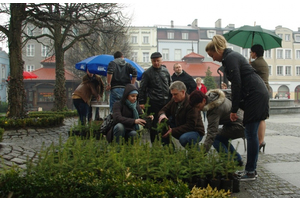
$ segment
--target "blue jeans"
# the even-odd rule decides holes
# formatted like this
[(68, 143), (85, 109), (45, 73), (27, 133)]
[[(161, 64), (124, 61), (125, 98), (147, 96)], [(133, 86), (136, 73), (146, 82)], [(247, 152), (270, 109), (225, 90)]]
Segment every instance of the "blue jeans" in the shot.
[(112, 113), (113, 108), (113, 104), (117, 101), (120, 101), (123, 95), (124, 91), (125, 88), (123, 88), (117, 87), (119, 88), (114, 88), (110, 90), (110, 112)]
[(245, 168), (246, 171), (250, 172), (254, 172), (256, 169), (258, 157), (259, 150), (258, 133), (258, 129), (260, 122), (259, 120), (258, 122), (254, 122), (246, 124), (245, 125), (245, 133), (247, 141), (247, 162)]
[[(221, 149), (220, 148), (220, 144), (221, 146), (221, 147), (227, 155), (229, 149), (232, 155), (235, 151), (236, 152), (236, 156), (235, 160), (238, 161), (242, 161), (241, 155), (237, 152), (231, 143), (229, 143), (229, 139), (226, 137), (219, 135), (218, 134), (215, 138), (213, 145), (215, 149), (216, 149), (219, 153)], [(228, 146), (229, 144), (229, 148), (228, 150)]]
[[(183, 134), (179, 137), (179, 141), (182, 146), (185, 147), (188, 143), (190, 147), (191, 146), (193, 145), (193, 146), (197, 144), (202, 140), (203, 136), (199, 136), (201, 135), (199, 133), (195, 131), (190, 131), (192, 132), (187, 132)], [(162, 142), (164, 145), (168, 145), (170, 143), (171, 137), (166, 137), (168, 138), (162, 138)]]
[(134, 130), (130, 131), (126, 130), (124, 125), (121, 123), (119, 123), (115, 125), (113, 129), (113, 134), (115, 138), (117, 143), (119, 143), (121, 139), (121, 137), (125, 138), (125, 141), (129, 141), (127, 140), (130, 139), (132, 145), (133, 143), (134, 138), (138, 136), (138, 133), (135, 131)]
[(89, 109), (89, 105), (82, 100), (84, 99), (73, 99), (73, 103), (78, 113), (81, 123), (81, 125), (85, 125), (87, 116), (88, 116)]

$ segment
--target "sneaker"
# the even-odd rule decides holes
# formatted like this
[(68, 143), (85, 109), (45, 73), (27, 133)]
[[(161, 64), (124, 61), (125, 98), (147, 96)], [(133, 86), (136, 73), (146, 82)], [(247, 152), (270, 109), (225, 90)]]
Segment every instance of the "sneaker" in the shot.
[(255, 172), (250, 173), (252, 172), (248, 172), (244, 171), (246, 172), (240, 177), (240, 181), (252, 181), (256, 180), (256, 177)]
[[(235, 176), (240, 177), (246, 172), (244, 171), (236, 171), (235, 174)], [(255, 172), (255, 176), (257, 179), (258, 175), (256, 169)]]

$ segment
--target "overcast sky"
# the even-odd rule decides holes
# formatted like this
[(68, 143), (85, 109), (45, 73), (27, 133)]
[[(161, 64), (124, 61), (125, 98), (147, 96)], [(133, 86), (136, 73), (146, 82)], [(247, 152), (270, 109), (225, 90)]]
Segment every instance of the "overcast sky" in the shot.
[(174, 21), (174, 25), (181, 25), (185, 26), (192, 23), (194, 19), (198, 19), (198, 27), (214, 27), (217, 20), (221, 19), (223, 28), (230, 24), (235, 24), (235, 28), (245, 25), (261, 25), (262, 28), (274, 30), (276, 26), (281, 25), (294, 31), (297, 31), (300, 26), (300, 0), (283, 0), (279, 1), (263, 0), (252, 0), (248, 1), (240, 0), (211, 0), (185, 1), (181, 0), (165, 1), (149, 1), (139, 0), (141, 1), (122, 2), (129, 6), (127, 13), (133, 15), (132, 25), (137, 26), (170, 25), (172, 19)]

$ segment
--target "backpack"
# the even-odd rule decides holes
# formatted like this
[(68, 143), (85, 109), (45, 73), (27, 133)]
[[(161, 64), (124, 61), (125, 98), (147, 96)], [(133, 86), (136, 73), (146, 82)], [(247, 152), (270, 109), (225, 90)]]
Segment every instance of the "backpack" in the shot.
[(112, 128), (113, 124), (113, 117), (112, 113), (108, 114), (104, 119), (102, 125), (101, 123), (100, 132), (101, 133), (104, 135), (106, 135), (111, 128)]

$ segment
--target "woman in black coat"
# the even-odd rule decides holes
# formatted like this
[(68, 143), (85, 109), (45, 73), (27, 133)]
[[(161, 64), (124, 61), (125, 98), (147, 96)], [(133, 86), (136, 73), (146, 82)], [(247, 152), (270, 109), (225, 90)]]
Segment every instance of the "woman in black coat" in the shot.
[(210, 57), (212, 57), (214, 61), (222, 62), (227, 78), (231, 82), (232, 98), (232, 105), (230, 117), (231, 121), (236, 121), (238, 119), (237, 114), (237, 110), (240, 108), (244, 110), (244, 115), (243, 122), (245, 126), (245, 133), (247, 140), (247, 163), (245, 167), (245, 171), (241, 177), (241, 181), (252, 180), (256, 180), (256, 169), (259, 149), (258, 138), (258, 127), (261, 120), (265, 120), (269, 115), (269, 107), (268, 102), (269, 100), (268, 91), (262, 79), (256, 73), (244, 56), (226, 47), (227, 40), (222, 35), (215, 35), (210, 43), (208, 43), (206, 47), (206, 51)]
[[(113, 108), (113, 126), (107, 135), (107, 139), (110, 143), (113, 139), (114, 136), (118, 144), (122, 136), (127, 142), (130, 137), (132, 143), (134, 137), (138, 136), (139, 125), (145, 126), (146, 122), (144, 119), (139, 118), (143, 112), (137, 101), (138, 93), (138, 89), (132, 84), (127, 84), (126, 86), (121, 100), (114, 103)], [(148, 116), (152, 119), (153, 119), (153, 116)]]

